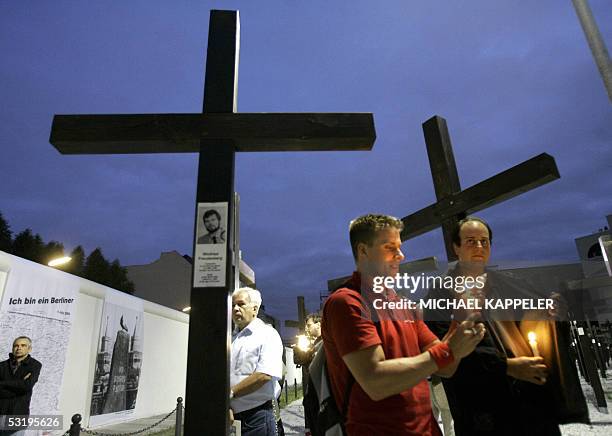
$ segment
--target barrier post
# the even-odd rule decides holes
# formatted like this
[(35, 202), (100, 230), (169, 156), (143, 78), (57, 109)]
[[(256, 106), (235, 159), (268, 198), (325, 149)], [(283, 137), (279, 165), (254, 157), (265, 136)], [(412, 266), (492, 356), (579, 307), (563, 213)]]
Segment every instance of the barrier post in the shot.
[(81, 424), (82, 416), (79, 414), (74, 414), (71, 419), (72, 423), (69, 430), (69, 436), (80, 436)]
[(183, 398), (178, 396), (177, 401), (176, 413), (175, 426), (175, 436), (181, 436), (182, 432), (182, 428), (183, 406)]

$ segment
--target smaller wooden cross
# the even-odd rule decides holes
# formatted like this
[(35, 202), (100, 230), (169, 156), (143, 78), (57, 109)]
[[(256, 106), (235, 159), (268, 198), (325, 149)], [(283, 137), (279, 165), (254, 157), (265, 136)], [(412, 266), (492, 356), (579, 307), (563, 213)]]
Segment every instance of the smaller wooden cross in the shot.
[(461, 189), (450, 138), (445, 119), (435, 115), (423, 124), (423, 128), (431, 171), (436, 194), (437, 202), (403, 218), (404, 229), (401, 235), (402, 242), (430, 231), (438, 227), (442, 226), (448, 261), (452, 261), (457, 259), (453, 249), (451, 235), (454, 225), (468, 215), (502, 202), (554, 180), (560, 177), (554, 158), (545, 152), (464, 190)]
[(304, 296), (298, 296), (297, 301), (298, 321), (290, 320), (285, 321), (285, 327), (297, 328), (299, 330), (299, 334), (305, 334), (305, 327), (307, 314), (306, 311), (304, 299)]

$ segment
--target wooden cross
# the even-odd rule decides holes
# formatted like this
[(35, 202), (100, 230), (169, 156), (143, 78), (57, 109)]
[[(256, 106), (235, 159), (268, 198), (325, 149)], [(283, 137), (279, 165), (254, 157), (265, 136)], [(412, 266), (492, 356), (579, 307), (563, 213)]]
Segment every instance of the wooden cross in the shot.
[(292, 320), (285, 320), (285, 327), (297, 328), (300, 334), (305, 334), (306, 318), (307, 316), (304, 299), (304, 296), (298, 296), (297, 301), (298, 321)]
[[(225, 257), (219, 277), (224, 278), (224, 286), (205, 286), (196, 284), (197, 243), (194, 236), (194, 281), (192, 285), (187, 372), (185, 435), (192, 436), (205, 434), (216, 435), (228, 434), (229, 382), (231, 309), (228, 305), (234, 286), (231, 249), (233, 240), (234, 176), (235, 153), (242, 151), (299, 151), (368, 150), (372, 148), (375, 134), (372, 114), (294, 114), (237, 114), (237, 79), (239, 51), (239, 16), (237, 11), (212, 11), (210, 16), (203, 111), (199, 114), (84, 115), (55, 115), (50, 141), (62, 154), (160, 153), (199, 152), (197, 203), (221, 203), (227, 206)], [(196, 205), (196, 231), (198, 213)]]
[(402, 242), (442, 226), (448, 261), (452, 261), (457, 259), (452, 246), (451, 232), (455, 224), (468, 215), (497, 204), (559, 178), (559, 173), (554, 158), (546, 153), (541, 154), (481, 182), (462, 191), (461, 189), (451, 143), (445, 119), (435, 115), (423, 124), (423, 128), (436, 196), (437, 202), (403, 218), (404, 229), (401, 235)]
[(605, 365), (603, 359), (599, 359), (599, 366), (597, 362), (598, 357), (596, 344), (592, 342), (595, 337), (587, 314), (583, 305), (585, 297), (585, 293), (590, 289), (595, 289), (608, 286), (612, 286), (612, 279), (608, 276), (598, 276), (577, 280), (568, 281), (564, 285), (568, 292), (563, 293), (571, 298), (569, 302), (574, 320), (570, 325), (573, 330), (579, 359), (579, 363), (582, 367), (584, 377), (593, 389), (597, 409), (601, 412), (607, 413), (607, 402), (600, 378), (597, 372), (597, 367), (600, 367), (602, 378), (606, 378)]

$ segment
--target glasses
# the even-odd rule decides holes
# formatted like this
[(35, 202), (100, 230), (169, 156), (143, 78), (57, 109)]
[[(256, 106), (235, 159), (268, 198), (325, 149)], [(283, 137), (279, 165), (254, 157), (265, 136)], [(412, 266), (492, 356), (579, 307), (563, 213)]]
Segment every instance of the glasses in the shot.
[(479, 244), (484, 248), (486, 248), (490, 246), (490, 240), (488, 239), (479, 239), (481, 240), (473, 239), (467, 239), (463, 242), (469, 247), (475, 247)]

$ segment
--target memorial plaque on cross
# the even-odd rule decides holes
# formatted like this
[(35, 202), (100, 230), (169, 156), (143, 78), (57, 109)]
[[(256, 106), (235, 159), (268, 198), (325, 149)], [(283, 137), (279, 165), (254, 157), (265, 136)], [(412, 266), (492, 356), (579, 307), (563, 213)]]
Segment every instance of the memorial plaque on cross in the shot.
[(437, 202), (403, 218), (404, 229), (401, 235), (402, 242), (442, 226), (448, 261), (456, 260), (451, 238), (453, 226), (468, 215), (492, 206), (557, 179), (560, 177), (554, 158), (545, 152), (464, 190), (461, 189), (450, 138), (445, 119), (435, 115), (423, 124), (423, 128), (436, 196)]
[[(211, 11), (208, 41), (203, 114), (58, 115), (54, 117), (50, 141), (62, 154), (166, 153), (189, 152), (199, 153), (194, 244), (194, 260), (189, 333), (186, 398), (185, 435), (223, 435), (229, 432), (228, 408), (229, 402), (230, 295), (234, 288), (231, 247), (233, 239), (234, 181), (235, 151), (314, 151), (369, 150), (373, 146), (375, 134), (372, 114), (296, 113), (274, 114), (236, 114), (239, 41), (239, 16), (237, 11)], [(216, 264), (214, 258), (223, 258)], [(205, 227), (209, 234), (203, 234)]]

